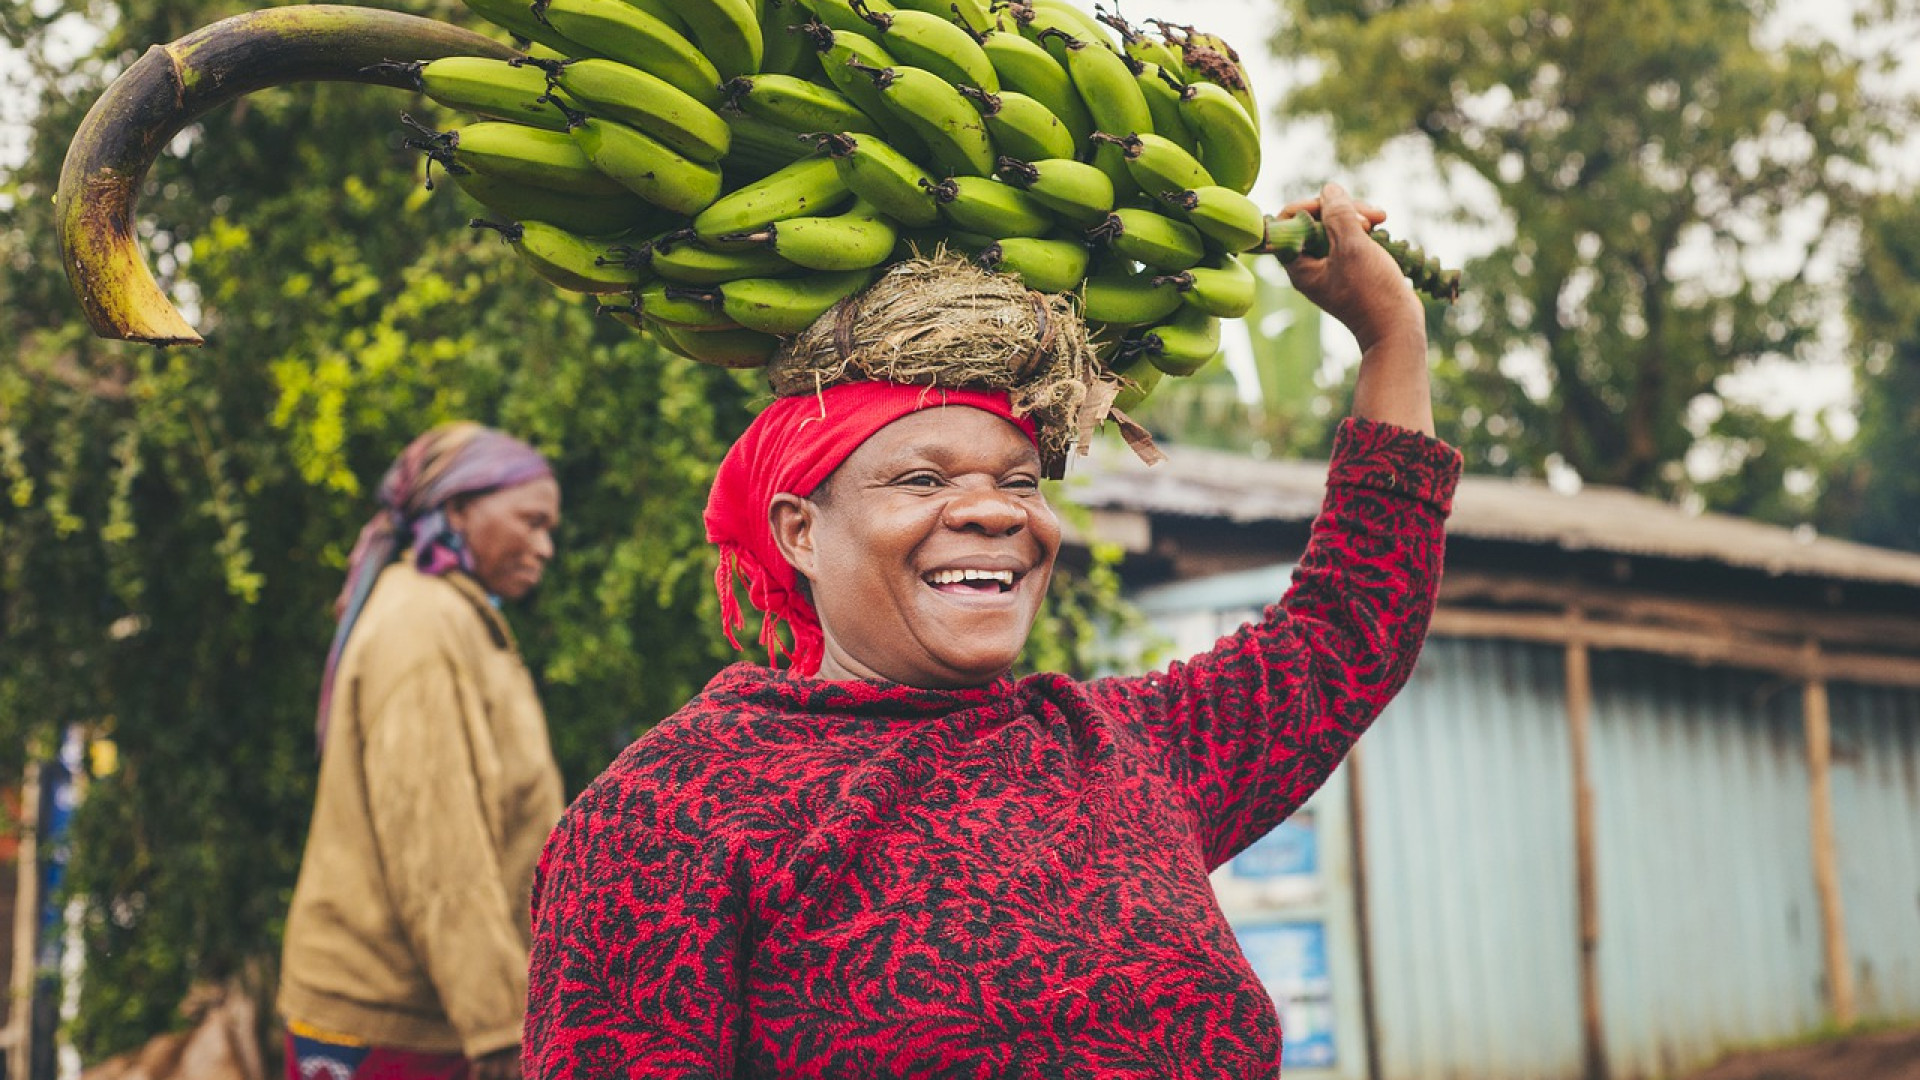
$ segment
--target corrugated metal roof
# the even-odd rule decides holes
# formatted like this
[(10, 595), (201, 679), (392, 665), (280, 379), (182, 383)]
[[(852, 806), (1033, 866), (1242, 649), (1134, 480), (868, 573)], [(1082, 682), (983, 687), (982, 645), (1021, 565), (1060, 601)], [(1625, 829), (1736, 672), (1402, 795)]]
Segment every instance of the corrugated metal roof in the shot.
[[(1691, 514), (1662, 501), (1617, 488), (1589, 486), (1575, 495), (1560, 494), (1536, 482), (1468, 475), (1461, 484), (1449, 524), (1449, 536), (1679, 560), (1711, 562), (1775, 574), (1920, 586), (1920, 555), (1872, 547), (1718, 514)], [(1187, 446), (1169, 447), (1167, 461), (1148, 468), (1123, 449), (1102, 443), (1089, 458), (1076, 459), (1069, 471), (1066, 491), (1072, 500), (1087, 507), (1245, 523), (1307, 521), (1318, 511), (1324, 489), (1325, 467), (1322, 463), (1255, 459)]]

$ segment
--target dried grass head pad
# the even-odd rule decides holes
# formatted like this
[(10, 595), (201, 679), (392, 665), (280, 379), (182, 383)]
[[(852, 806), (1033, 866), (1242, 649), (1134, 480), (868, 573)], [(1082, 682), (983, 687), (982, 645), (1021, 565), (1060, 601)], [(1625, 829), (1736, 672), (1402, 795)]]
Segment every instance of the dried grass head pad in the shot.
[(1095, 427), (1106, 418), (1121, 385), (1096, 357), (1079, 310), (1069, 295), (1034, 292), (1012, 276), (990, 272), (962, 257), (941, 251), (892, 264), (871, 286), (837, 305), (785, 346), (768, 367), (769, 382), (776, 396), (799, 396), (848, 382), (873, 381), (1008, 393), (1015, 415), (1032, 418), (1049, 473), (1059, 475), (1070, 447), (1087, 444)]

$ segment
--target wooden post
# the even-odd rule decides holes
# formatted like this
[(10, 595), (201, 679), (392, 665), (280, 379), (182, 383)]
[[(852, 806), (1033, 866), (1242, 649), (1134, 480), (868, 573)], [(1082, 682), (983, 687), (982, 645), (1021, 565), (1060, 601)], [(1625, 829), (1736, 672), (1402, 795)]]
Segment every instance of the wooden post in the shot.
[(1803, 713), (1808, 768), (1813, 867), (1820, 906), (1825, 967), (1832, 1022), (1842, 1028), (1851, 1027), (1857, 1020), (1841, 889), (1839, 879), (1833, 817), (1831, 779), (1831, 715), (1826, 683), (1821, 670), (1819, 644), (1809, 639), (1803, 650), (1807, 661), (1807, 672), (1803, 686)]
[(13, 951), (7, 1023), (4, 1032), (7, 1077), (28, 1078), (31, 1059), (32, 1003), (37, 957), (40, 886), (37, 844), (42, 768), (38, 760), (30, 760), (24, 772), (21, 796), (20, 835), (16, 853), (16, 902), (13, 931)]
[(1590, 741), (1590, 716), (1592, 696), (1590, 654), (1582, 628), (1583, 614), (1577, 607), (1567, 611), (1573, 629), (1565, 648), (1565, 676), (1575, 810), (1576, 875), (1580, 948), (1579, 957), (1585, 1080), (1608, 1080), (1609, 1074), (1598, 968), (1600, 929), (1597, 890), (1594, 794), (1591, 778)]
[(1361, 1021), (1366, 1080), (1379, 1080), (1381, 1074), (1377, 1029), (1369, 918), (1367, 860), (1365, 836), (1366, 822), (1363, 779), (1363, 747), (1357, 744), (1349, 752), (1345, 762), (1348, 776), (1348, 789), (1352, 875), (1361, 1000)]

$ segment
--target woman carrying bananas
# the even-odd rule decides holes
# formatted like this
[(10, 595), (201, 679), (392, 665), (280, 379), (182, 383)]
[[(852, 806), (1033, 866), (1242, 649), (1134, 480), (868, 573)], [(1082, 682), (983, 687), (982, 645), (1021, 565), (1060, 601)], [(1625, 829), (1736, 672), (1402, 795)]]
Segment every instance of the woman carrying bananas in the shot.
[(322, 753), (316, 803), (284, 936), (278, 1004), (288, 1026), (286, 1061), (289, 1080), (518, 1080), (529, 938), (528, 903), (537, 856), (565, 801), (536, 690), (496, 603), (525, 597), (543, 577), (560, 511), (558, 486), (545, 456), (517, 438), (473, 423), (452, 423), (418, 436), (396, 459), (379, 487), (381, 509), (360, 533), (338, 605), (338, 626), (324, 672), (317, 731)]
[[(626, 751), (570, 808), (547, 845), (537, 886), (525, 1067), (532, 1077), (1121, 1077), (1246, 1078), (1277, 1074), (1282, 1040), (1275, 1011), (1213, 900), (1207, 875), (1303, 803), (1409, 675), (1432, 611), (1458, 454), (1432, 436), (1423, 309), (1389, 256), (1365, 234), (1383, 216), (1332, 186), (1291, 211), (1321, 215), (1333, 239), (1329, 256), (1290, 264), (1295, 286), (1351, 329), (1364, 349), (1353, 412), (1337, 438), (1323, 511), (1288, 595), (1211, 651), (1159, 674), (1078, 682), (1056, 674), (1010, 677), (1047, 587), (1062, 535), (1039, 485), (1056, 434), (1021, 408), (1024, 393), (852, 381), (778, 399), (754, 421), (720, 466), (705, 520), (721, 554), (720, 592), (732, 634), (736, 573), (785, 669), (738, 663)], [(900, 342), (894, 307), (869, 298), (824, 316), (823, 337), (845, 343)], [(1002, 309), (955, 308), (978, 338), (1033, 314), (1019, 290)], [(1070, 309), (1036, 320), (1034, 354), (1075, 338)]]

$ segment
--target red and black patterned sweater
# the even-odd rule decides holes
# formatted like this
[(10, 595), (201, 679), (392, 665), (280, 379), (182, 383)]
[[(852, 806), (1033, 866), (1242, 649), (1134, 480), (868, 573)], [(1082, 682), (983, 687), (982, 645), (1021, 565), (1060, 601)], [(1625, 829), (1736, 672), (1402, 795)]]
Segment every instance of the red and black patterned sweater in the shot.
[(1313, 793), (1410, 674), (1429, 621), (1442, 565), (1443, 524), (1460, 464), (1445, 444), (1387, 425), (1347, 421), (1338, 437), (1325, 504), (1286, 598), (1207, 653), (1158, 674), (1082, 682), (1045, 674), (959, 692), (801, 679), (743, 663), (722, 671), (695, 700), (632, 745), (573, 805), (551, 838), (539, 873), (525, 1059), (531, 1078), (1251, 1078), (1277, 1075), (1281, 1042), (1275, 1010), (1214, 901), (1207, 874), (1283, 819)]

